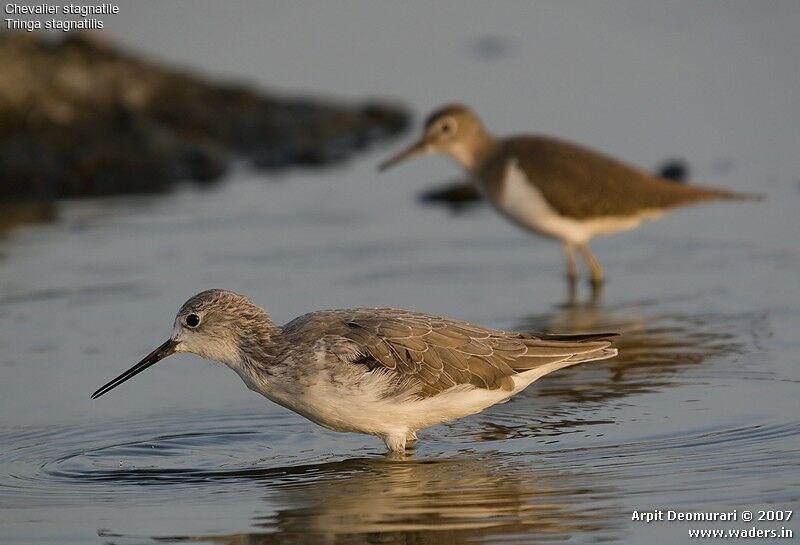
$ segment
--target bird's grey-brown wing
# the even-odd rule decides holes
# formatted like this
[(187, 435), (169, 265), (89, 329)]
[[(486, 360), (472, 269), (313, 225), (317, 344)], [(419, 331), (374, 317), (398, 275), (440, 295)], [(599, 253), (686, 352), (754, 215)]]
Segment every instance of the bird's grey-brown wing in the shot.
[[(594, 217), (631, 215), (649, 210), (660, 210), (682, 205), (714, 199), (747, 197), (729, 191), (675, 183), (657, 177), (645, 171), (593, 150), (568, 142), (545, 137), (529, 136), (506, 139), (504, 143), (506, 158), (513, 157), (531, 182), (538, 188), (551, 206), (562, 215), (577, 219), (585, 219)], [(508, 165), (507, 161), (496, 160), (488, 162), (481, 174), (484, 178), (502, 179)]]
[(513, 389), (513, 375), (558, 362), (589, 360), (607, 356), (602, 351), (610, 346), (612, 334), (580, 336), (539, 337), (521, 333), (513, 333), (483, 328), (464, 322), (394, 309), (355, 309), (342, 312), (327, 333), (345, 341), (344, 359), (349, 363), (387, 371), (395, 374), (404, 387), (411, 387), (420, 398), (432, 396), (458, 385), (468, 385), (489, 389)]

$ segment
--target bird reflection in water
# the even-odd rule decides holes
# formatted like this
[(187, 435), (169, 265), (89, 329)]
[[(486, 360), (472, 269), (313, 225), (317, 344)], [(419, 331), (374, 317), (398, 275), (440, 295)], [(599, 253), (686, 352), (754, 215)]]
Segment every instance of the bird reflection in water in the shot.
[(534, 471), (527, 463), (514, 464), (513, 458), (504, 457), (503, 467), (492, 459), (413, 461), (398, 463), (376, 459), (360, 459), (317, 465), (306, 478), (283, 483), (269, 480), (269, 494), (264, 500), (275, 510), (255, 521), (256, 532), (222, 535), (158, 538), (162, 542), (197, 541), (234, 545), (260, 545), (313, 543), (450, 544), (469, 542), (477, 544), (492, 542), (491, 536), (503, 535), (503, 543), (525, 543), (577, 533), (589, 533), (612, 540), (617, 538), (617, 511), (610, 493), (593, 487), (591, 474), (571, 475), (561, 471)]
[[(648, 301), (603, 303), (600, 292), (593, 292), (583, 303), (571, 299), (549, 312), (525, 317), (515, 326), (516, 330), (567, 333), (613, 331), (621, 333), (614, 344), (619, 348), (618, 356), (609, 360), (562, 370), (539, 382), (529, 394), (515, 401), (527, 405), (524, 409), (514, 405), (498, 406), (471, 431), (461, 428), (459, 422), (449, 425), (451, 435), (469, 434), (474, 441), (504, 441), (517, 438), (536, 438), (540, 444), (558, 442), (558, 437), (574, 433), (585, 433), (593, 426), (612, 423), (613, 400), (644, 393), (655, 392), (692, 379), (687, 372), (702, 365), (748, 351), (747, 339), (763, 332), (766, 321), (762, 312), (728, 315), (699, 312), (695, 314), (684, 313), (693, 297), (678, 298), (666, 301)], [(597, 404), (598, 411), (591, 410), (593, 402)]]
[(656, 390), (678, 379), (681, 373), (708, 360), (742, 352), (745, 348), (742, 339), (758, 329), (764, 318), (758, 314), (727, 315), (702, 312), (692, 314), (681, 311), (689, 297), (666, 301), (647, 301), (603, 303), (601, 291), (594, 291), (586, 302), (578, 302), (570, 296), (566, 304), (551, 312), (524, 317), (516, 329), (566, 333), (614, 330), (620, 333), (616, 343), (620, 351), (616, 358), (556, 374), (540, 385), (536, 396), (563, 396), (575, 401), (608, 399)]

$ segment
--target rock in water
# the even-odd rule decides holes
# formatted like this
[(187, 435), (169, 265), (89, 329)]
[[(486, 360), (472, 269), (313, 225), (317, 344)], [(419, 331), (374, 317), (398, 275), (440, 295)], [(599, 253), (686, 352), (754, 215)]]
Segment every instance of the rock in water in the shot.
[(663, 178), (679, 183), (684, 183), (688, 181), (689, 175), (689, 163), (682, 159), (668, 159), (657, 168), (657, 174)]
[(224, 174), (232, 158), (243, 158), (259, 168), (282, 168), (294, 165), (323, 165), (343, 160), (374, 141), (398, 134), (408, 126), (409, 115), (396, 105), (377, 102), (352, 105), (316, 99), (270, 95), (242, 85), (213, 83), (192, 74), (147, 61), (87, 34), (73, 34), (61, 41), (46, 40), (34, 34), (0, 34), (0, 165), (0, 202), (165, 191), (177, 180), (216, 181)]
[(452, 182), (423, 191), (419, 196), (420, 202), (431, 204), (437, 204), (444, 203), (453, 211), (457, 212), (463, 210), (480, 203), (483, 199), (473, 183), (466, 181), (457, 180)]

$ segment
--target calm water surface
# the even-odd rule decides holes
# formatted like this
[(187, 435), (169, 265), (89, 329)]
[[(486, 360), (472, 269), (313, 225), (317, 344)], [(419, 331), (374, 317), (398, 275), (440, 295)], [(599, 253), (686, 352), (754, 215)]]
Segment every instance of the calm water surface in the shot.
[[(582, 37), (561, 54), (590, 70), (609, 49), (623, 58), (608, 64), (594, 92), (557, 93), (550, 85), (572, 89), (573, 69), (556, 71), (553, 43), (526, 35), (517, 22), (483, 10), (489, 25), (448, 26), (434, 33), (440, 12), (421, 22), (420, 41), (441, 46), (424, 56), (401, 33), (412, 13), (391, 13), (371, 56), (357, 49), (358, 67), (340, 65), (315, 78), (270, 48), (219, 65), (245, 76), (274, 68), (264, 79), (358, 96), (363, 91), (402, 96), (422, 109), (457, 94), (475, 105), (501, 131), (532, 127), (592, 143), (648, 167), (670, 153), (684, 153), (704, 183), (767, 193), (765, 203), (721, 204), (686, 210), (629, 234), (598, 241), (595, 247), (611, 279), (601, 297), (566, 301), (559, 245), (521, 233), (484, 207), (458, 215), (416, 204), (415, 193), (456, 172), (443, 161), (425, 160), (379, 177), (373, 172), (380, 152), (338, 169), (289, 173), (277, 179), (242, 171), (213, 191), (182, 190), (169, 196), (66, 202), (33, 223), (0, 232), (0, 531), (8, 544), (93, 543), (378, 543), (687, 542), (687, 524), (640, 525), (629, 520), (632, 509), (730, 510), (758, 507), (799, 508), (800, 258), (800, 163), (796, 158), (798, 84), (777, 67), (800, 52), (795, 32), (784, 32), (796, 9), (777, 2), (758, 16), (741, 6), (719, 17), (696, 11), (603, 13), (542, 10), (530, 18), (550, 40), (559, 24)], [(379, 439), (324, 430), (246, 390), (234, 373), (191, 356), (173, 357), (99, 400), (90, 401), (90, 393), (166, 338), (177, 307), (190, 295), (208, 287), (226, 287), (249, 295), (282, 323), (312, 309), (347, 306), (399, 306), (457, 317), (494, 327), (557, 332), (619, 330), (620, 357), (560, 371), (485, 413), (423, 431), (417, 453), (404, 463), (385, 459)], [(163, 46), (156, 31), (121, 18), (114, 30), (127, 39), (213, 69), (224, 49), (189, 51), (203, 40)], [(681, 91), (685, 109), (670, 109), (660, 68), (629, 52), (652, 42), (687, 73)], [(397, 46), (400, 67), (416, 61), (429, 77), (430, 89), (394, 72), (378, 82), (363, 65), (378, 70), (389, 46)], [(342, 14), (326, 14), (336, 32), (329, 56), (352, 45), (355, 24)], [(724, 42), (732, 27), (761, 38), (748, 47), (747, 71), (727, 55), (739, 42)], [(481, 72), (514, 81), (503, 101), (494, 100)], [(518, 74), (535, 60), (555, 81), (524, 84)], [(266, 27), (284, 37), (285, 19), (264, 17)], [(504, 43), (490, 55), (474, 55), (475, 43)], [(717, 99), (708, 94), (722, 77), (731, 89)], [(442, 60), (451, 61), (450, 84), (435, 69)], [(700, 29), (713, 36), (705, 48), (693, 40)], [(627, 74), (633, 88), (615, 88), (614, 77)], [(524, 86), (545, 93), (535, 104)], [(530, 104), (524, 116), (506, 109)], [(366, 20), (387, 21), (367, 8)], [(459, 94), (451, 85), (475, 84)], [(491, 40), (478, 30), (508, 37)], [(632, 76), (639, 68), (652, 82)], [(604, 46), (583, 49), (594, 38)]]

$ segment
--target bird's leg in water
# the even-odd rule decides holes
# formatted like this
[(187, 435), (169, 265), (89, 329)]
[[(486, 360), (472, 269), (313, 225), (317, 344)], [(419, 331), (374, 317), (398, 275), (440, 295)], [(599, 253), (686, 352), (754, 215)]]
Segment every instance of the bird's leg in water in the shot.
[(582, 243), (578, 247), (591, 273), (591, 284), (594, 286), (598, 286), (602, 285), (604, 278), (603, 268), (590, 250), (587, 243)]
[(564, 252), (566, 260), (566, 277), (569, 284), (574, 285), (578, 278), (578, 274), (575, 257), (574, 245), (570, 242), (564, 242)]

